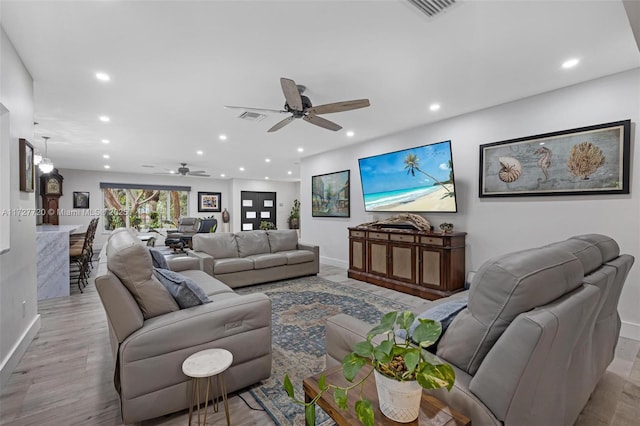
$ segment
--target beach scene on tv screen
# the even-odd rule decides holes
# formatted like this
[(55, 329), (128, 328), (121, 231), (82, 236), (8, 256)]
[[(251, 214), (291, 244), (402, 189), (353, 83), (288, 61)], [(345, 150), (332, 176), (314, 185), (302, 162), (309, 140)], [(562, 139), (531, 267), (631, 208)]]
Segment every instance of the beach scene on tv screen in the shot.
[(456, 212), (456, 203), (450, 141), (442, 142), (361, 159), (359, 161), (360, 172), (366, 211), (430, 212)]

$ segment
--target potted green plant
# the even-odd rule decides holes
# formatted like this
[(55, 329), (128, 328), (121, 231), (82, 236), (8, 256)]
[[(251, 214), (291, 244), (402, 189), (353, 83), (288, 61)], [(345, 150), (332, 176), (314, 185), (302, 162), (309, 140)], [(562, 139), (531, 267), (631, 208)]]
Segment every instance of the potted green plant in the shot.
[(272, 222), (268, 221), (261, 221), (259, 225), (259, 229), (262, 230), (275, 230), (277, 229), (276, 225)]
[[(291, 399), (305, 406), (306, 424), (310, 426), (315, 425), (315, 403), (326, 392), (332, 390), (334, 399), (341, 409), (347, 409), (348, 391), (363, 386), (366, 380), (375, 375), (381, 412), (386, 416), (396, 421), (409, 422), (415, 420), (419, 415), (422, 389), (437, 389), (445, 387), (450, 390), (455, 381), (455, 372), (449, 364), (443, 363), (425, 349), (435, 343), (442, 332), (441, 323), (430, 319), (418, 319), (418, 324), (410, 335), (410, 328), (416, 319), (414, 314), (408, 310), (401, 312), (391, 312), (383, 316), (379, 324), (368, 332), (366, 340), (355, 345), (352, 352), (345, 357), (342, 362), (343, 375), (351, 383), (363, 366), (370, 364), (373, 368), (359, 381), (346, 387), (326, 383), (323, 374), (319, 380), (320, 392), (313, 400), (308, 403), (295, 398), (293, 386), (287, 374), (284, 379), (284, 388)], [(371, 402), (362, 398), (355, 403), (355, 410), (358, 418), (365, 426), (374, 425), (374, 412)], [(385, 398), (399, 392), (410, 396), (394, 399), (407, 402), (412, 399), (412, 407), (398, 407)], [(381, 343), (374, 345), (373, 338), (379, 335), (387, 336)], [(395, 330), (404, 330), (404, 338), (399, 338)], [(394, 418), (394, 412), (403, 412), (402, 419)], [(407, 389), (395, 389), (396, 385)], [(390, 384), (394, 389), (388, 389)]]
[(288, 219), (289, 227), (291, 229), (299, 229), (300, 206), (300, 203), (298, 199), (295, 199)]

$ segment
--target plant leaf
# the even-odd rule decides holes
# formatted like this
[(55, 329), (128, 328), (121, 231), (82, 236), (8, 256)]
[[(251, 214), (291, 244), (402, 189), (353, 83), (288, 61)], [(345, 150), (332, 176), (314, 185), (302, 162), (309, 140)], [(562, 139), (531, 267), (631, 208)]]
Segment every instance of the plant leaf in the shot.
[(288, 375), (289, 374), (285, 374), (283, 386), (289, 397), (293, 399), (294, 397), (294, 389), (291, 381)]
[(415, 315), (410, 311), (404, 311), (398, 316), (397, 320), (397, 324), (400, 328), (405, 330), (408, 331), (410, 327), (413, 323), (415, 319)]
[(452, 367), (447, 364), (440, 364), (434, 365), (425, 363), (420, 366), (416, 375), (416, 379), (421, 386), (426, 389), (437, 389), (445, 387), (450, 390), (455, 382), (455, 373)]
[(392, 358), (392, 353), (394, 346), (393, 342), (389, 340), (384, 340), (381, 344), (374, 348), (373, 353), (374, 358), (380, 362), (385, 363), (389, 362)]
[(354, 353), (350, 353), (343, 359), (342, 364), (343, 374), (346, 379), (351, 383), (355, 377), (360, 370), (365, 364), (366, 360)]
[(348, 407), (348, 397), (347, 392), (345, 389), (341, 388), (335, 388), (333, 396), (334, 396), (334, 400), (340, 409), (342, 409), (346, 410)]
[(366, 400), (360, 400), (355, 403), (355, 408), (358, 419), (366, 426), (374, 426), (374, 413), (372, 405), (370, 401)]
[(368, 332), (367, 338), (369, 339), (374, 336), (392, 331), (393, 331), (397, 316), (397, 312), (393, 311), (395, 312), (390, 312), (384, 315), (380, 321), (380, 323), (373, 328)]
[(431, 345), (436, 342), (442, 332), (442, 327), (440, 322), (429, 319), (419, 319), (420, 323), (415, 329), (412, 336), (413, 341), (417, 342), (419, 346), (425, 348)]
[(326, 376), (323, 372), (320, 377), (318, 381), (318, 385), (320, 390), (323, 391), (327, 389), (326, 380)]
[(307, 404), (309, 405), (305, 405), (305, 422), (306, 426), (315, 426), (315, 404)]
[(409, 349), (404, 355), (404, 361), (407, 368), (408, 372), (412, 373), (416, 368), (420, 359), (420, 349)]
[(371, 356), (373, 352), (373, 345), (368, 341), (362, 341), (364, 342), (359, 342), (354, 345), (353, 352), (362, 357), (371, 357)]

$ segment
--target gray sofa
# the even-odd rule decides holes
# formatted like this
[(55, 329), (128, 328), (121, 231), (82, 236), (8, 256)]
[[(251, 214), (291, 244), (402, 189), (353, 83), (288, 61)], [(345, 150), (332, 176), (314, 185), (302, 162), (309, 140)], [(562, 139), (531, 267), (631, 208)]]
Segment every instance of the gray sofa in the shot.
[[(416, 313), (468, 296), (468, 305), (454, 318), (437, 347), (437, 356), (453, 365), (456, 373), (456, 384), (449, 393), (444, 389), (430, 392), (447, 404), (471, 418), (473, 426), (496, 425), (518, 426), (573, 425), (599, 380), (613, 359), (621, 323), (616, 309), (623, 284), (634, 261), (632, 256), (620, 254), (618, 244), (605, 235), (591, 234), (573, 237), (547, 246), (512, 253), (489, 260), (475, 273), (469, 290), (416, 308)], [(337, 365), (357, 341), (363, 340), (371, 325), (342, 314), (331, 318), (327, 321), (327, 367)]]
[(122, 416), (125, 423), (134, 423), (188, 408), (188, 378), (181, 371), (182, 362), (191, 354), (207, 348), (225, 348), (233, 354), (233, 363), (226, 373), (228, 393), (246, 387), (270, 376), (272, 356), (271, 341), (271, 300), (264, 294), (238, 295), (226, 285), (198, 269), (200, 260), (184, 256), (168, 262), (171, 268), (190, 278), (200, 286), (212, 301), (198, 306), (181, 309), (152, 273), (152, 259), (149, 250), (129, 230), (116, 230), (102, 249), (95, 284), (107, 316), (114, 361), (114, 383), (120, 398)]
[(257, 230), (232, 233), (195, 234), (192, 241), (193, 249), (188, 255), (200, 259), (202, 270), (233, 288), (296, 277), (317, 274), (319, 270), (319, 247), (299, 242), (296, 230), (272, 230), (268, 231)]

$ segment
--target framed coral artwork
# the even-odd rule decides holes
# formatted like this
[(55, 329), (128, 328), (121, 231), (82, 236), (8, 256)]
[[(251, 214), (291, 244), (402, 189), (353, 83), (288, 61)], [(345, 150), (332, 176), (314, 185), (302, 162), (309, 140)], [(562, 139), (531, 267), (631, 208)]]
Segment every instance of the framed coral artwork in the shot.
[(621, 121), (532, 136), (480, 145), (479, 190), (479, 197), (536, 196), (608, 194), (629, 194), (630, 132), (631, 120)]

